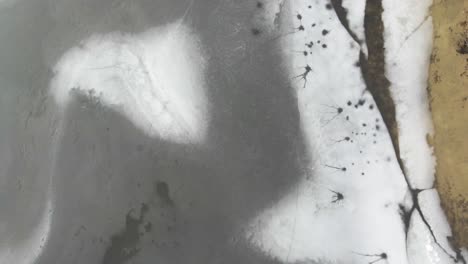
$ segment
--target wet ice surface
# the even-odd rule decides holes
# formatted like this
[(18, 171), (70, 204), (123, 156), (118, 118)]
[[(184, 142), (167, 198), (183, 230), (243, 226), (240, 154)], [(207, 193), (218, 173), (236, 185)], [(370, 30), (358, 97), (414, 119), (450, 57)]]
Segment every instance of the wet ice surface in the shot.
[[(425, 87), (431, 32), (427, 1), (383, 1), (387, 71), (399, 126), (401, 156), (407, 168), (406, 175), (413, 189), (424, 189), (416, 200), (422, 214), (413, 209), (413, 201), (382, 115), (362, 76), (360, 52), (368, 54), (364, 27), (365, 1), (280, 1), (118, 1), (0, 1), (1, 77), (2, 88), (0, 126), (0, 263), (256, 263), (452, 263), (456, 254), (445, 239), (450, 230), (438, 205), (437, 193), (432, 188), (434, 163), (424, 137), (430, 130)], [(336, 16), (347, 9), (347, 26)]]

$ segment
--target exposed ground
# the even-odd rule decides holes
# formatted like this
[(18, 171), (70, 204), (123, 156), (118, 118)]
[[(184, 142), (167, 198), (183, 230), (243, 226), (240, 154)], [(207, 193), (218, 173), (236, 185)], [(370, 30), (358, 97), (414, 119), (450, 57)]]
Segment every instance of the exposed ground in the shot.
[(435, 2), (432, 11), (434, 27), (434, 46), (431, 61), (429, 87), (431, 99), (431, 106), (435, 132), (432, 142), (434, 146), (437, 159), (437, 171), (436, 176), (438, 189), (442, 204), (451, 226), (456, 246), (461, 247), (468, 247), (468, 137), (468, 57), (467, 45), (468, 29), (467, 25), (468, 1), (464, 0), (440, 0)]

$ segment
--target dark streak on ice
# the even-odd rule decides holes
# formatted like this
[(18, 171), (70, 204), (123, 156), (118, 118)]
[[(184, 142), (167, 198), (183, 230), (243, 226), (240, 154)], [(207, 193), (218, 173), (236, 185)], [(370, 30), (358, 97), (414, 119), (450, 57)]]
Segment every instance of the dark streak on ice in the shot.
[(358, 38), (354, 32), (350, 29), (349, 24), (347, 18), (347, 9), (345, 9), (342, 5), (342, 0), (331, 0), (331, 2), (335, 11), (337, 15), (339, 20), (348, 33), (353, 39), (355, 41), (358, 43), (361, 43), (362, 41), (358, 39)]
[(126, 216), (126, 221), (124, 230), (117, 234), (111, 237), (111, 243), (105, 252), (102, 262), (102, 264), (115, 264), (124, 263), (132, 257), (136, 255), (140, 250), (137, 246), (140, 239), (139, 231), (140, 227), (143, 223), (145, 216), (148, 211), (148, 207), (146, 204), (142, 204), (140, 211), (140, 214), (138, 218), (132, 216), (132, 211), (128, 212)]

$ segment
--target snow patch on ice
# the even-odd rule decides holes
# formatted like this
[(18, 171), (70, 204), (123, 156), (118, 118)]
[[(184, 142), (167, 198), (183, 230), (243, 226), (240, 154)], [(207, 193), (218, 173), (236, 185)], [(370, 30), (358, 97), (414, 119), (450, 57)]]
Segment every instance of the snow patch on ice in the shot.
[(103, 104), (121, 112), (137, 126), (149, 135), (181, 143), (198, 142), (202, 141), (206, 132), (208, 105), (204, 89), (205, 84), (204, 75), (206, 61), (198, 39), (189, 28), (178, 22), (166, 26), (153, 29), (137, 35), (115, 32), (103, 35), (95, 35), (84, 41), (64, 54), (54, 69), (56, 75), (51, 84), (51, 91), (58, 104), (65, 107), (69, 101), (72, 89), (98, 98)]
[(247, 235), (256, 247), (288, 263), (303, 261), (336, 261), (340, 263), (360, 263), (369, 262), (376, 259), (375, 255), (386, 253), (393, 263), (407, 264), (405, 233), (401, 218), (398, 212), (400, 203), (404, 201), (407, 187), (396, 160), (390, 138), (372, 97), (366, 92), (360, 69), (356, 64), (359, 60), (360, 48), (340, 23), (334, 11), (329, 8), (329, 1), (318, 1), (314, 4), (307, 1), (293, 1), (287, 5), (294, 29), (284, 29), (295, 32), (284, 38), (282, 48), (291, 79), (291, 85), (296, 89), (302, 126), (312, 160), (309, 166), (309, 172), (292, 192), (279, 203), (258, 215), (251, 223)]
[(431, 0), (418, 1), (420, 0), (402, 1), (383, 0), (384, 11), (382, 15), (385, 26), (386, 73), (391, 85), (390, 89), (396, 106), (396, 114), (399, 130), (399, 140), (401, 153), (412, 187), (421, 189), (432, 188), (435, 174), (435, 161), (432, 148), (428, 145), (427, 138), (433, 131), (429, 107), (427, 88), (428, 82), (429, 61), (432, 48), (432, 21), (428, 14), (428, 9), (432, 2)]

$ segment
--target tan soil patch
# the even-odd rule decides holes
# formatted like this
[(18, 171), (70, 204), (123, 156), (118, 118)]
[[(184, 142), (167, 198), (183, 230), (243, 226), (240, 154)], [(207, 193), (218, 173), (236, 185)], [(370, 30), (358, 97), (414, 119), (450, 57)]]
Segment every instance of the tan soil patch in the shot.
[(432, 9), (434, 28), (434, 46), (431, 58), (429, 88), (431, 99), (431, 107), (435, 130), (434, 136), (430, 141), (434, 146), (437, 159), (437, 166), (436, 185), (441, 198), (441, 202), (452, 228), (455, 242), (458, 247), (468, 247), (468, 56), (466, 49), (468, 33), (467, 19), (468, 13), (468, 0), (435, 0)]

